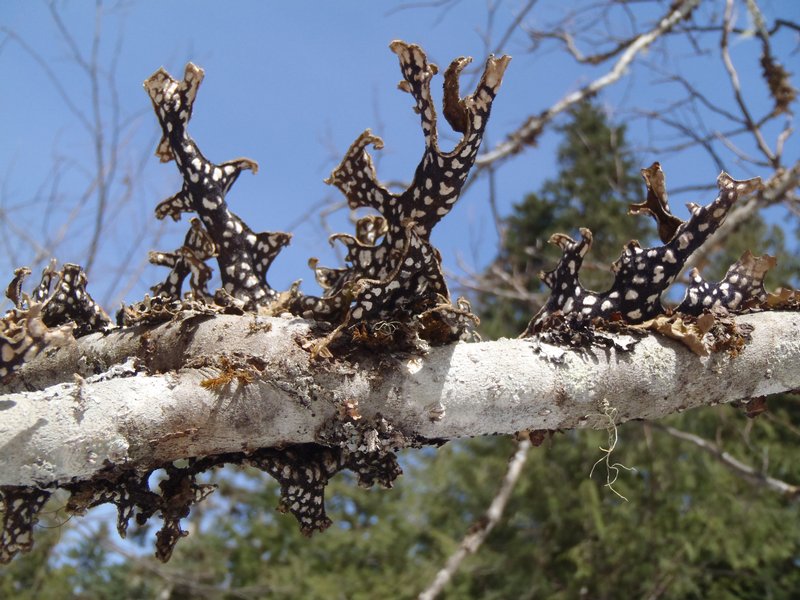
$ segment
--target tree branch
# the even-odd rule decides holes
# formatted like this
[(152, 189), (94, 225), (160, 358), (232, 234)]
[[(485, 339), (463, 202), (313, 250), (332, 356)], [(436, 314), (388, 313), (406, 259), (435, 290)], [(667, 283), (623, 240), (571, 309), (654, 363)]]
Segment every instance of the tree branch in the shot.
[(692, 443), (712, 456), (736, 475), (752, 483), (763, 486), (773, 491), (792, 497), (800, 496), (800, 487), (769, 476), (738, 460), (711, 442), (691, 433), (678, 430), (672, 427), (656, 424), (658, 429), (675, 438)]
[(507, 136), (506, 140), (497, 145), (491, 150), (476, 159), (475, 164), (476, 170), (473, 175), (490, 164), (501, 161), (520, 151), (526, 146), (533, 144), (544, 126), (559, 114), (618, 80), (623, 76), (637, 55), (648, 47), (663, 34), (671, 29), (679, 22), (690, 14), (699, 3), (699, 0), (687, 0), (674, 4), (674, 8), (652, 29), (634, 39), (607, 73), (561, 99), (541, 114), (529, 117), (522, 126)]
[[(184, 458), (324, 441), (326, 431), (341, 426), (343, 413), (368, 424), (383, 418), (412, 443), (518, 431), (605, 427), (605, 421), (591, 418), (605, 398), (618, 410), (619, 421), (659, 418), (684, 409), (800, 389), (800, 312), (767, 312), (736, 317), (737, 326), (752, 326), (751, 339), (736, 358), (723, 353), (701, 358), (676, 342), (650, 334), (624, 352), (610, 348), (565, 349), (543, 343), (537, 338), (435, 347), (424, 356), (376, 351), (352, 352), (347, 359), (313, 360), (305, 349), (314, 338), (306, 320), (226, 315), (185, 315), (168, 323), (86, 336), (67, 346), (45, 350), (0, 387), (2, 456), (0, 485), (43, 486), (90, 478), (110, 464), (146, 468)], [(623, 346), (633, 340), (617, 338)]]
[(478, 550), (502, 516), (509, 499), (520, 476), (532, 444), (529, 439), (522, 439), (519, 443), (516, 451), (509, 461), (508, 469), (503, 479), (499, 490), (483, 517), (470, 528), (457, 549), (448, 559), (445, 565), (437, 574), (429, 586), (418, 596), (418, 600), (433, 600), (440, 595), (467, 556), (474, 553)]

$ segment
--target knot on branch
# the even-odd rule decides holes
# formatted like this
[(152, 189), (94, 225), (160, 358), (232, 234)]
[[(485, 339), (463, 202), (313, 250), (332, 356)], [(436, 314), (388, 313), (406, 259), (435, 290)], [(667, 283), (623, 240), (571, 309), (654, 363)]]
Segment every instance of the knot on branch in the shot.
[[(321, 297), (302, 296), (294, 304), (292, 312), (342, 327), (352, 321), (369, 337), (375, 328), (390, 323), (406, 324), (425, 315), (417, 328), (422, 338), (441, 343), (459, 338), (468, 320), (452, 317), (450, 296), (443, 276), (440, 253), (430, 242), (431, 229), (450, 211), (457, 200), (477, 155), (495, 96), (510, 57), (489, 58), (475, 92), (463, 98), (459, 95), (459, 74), (471, 59), (462, 57), (453, 61), (444, 76), (444, 116), (462, 138), (450, 152), (439, 149), (436, 111), (431, 98), (430, 83), (439, 68), (428, 61), (421, 47), (396, 40), (389, 47), (398, 55), (403, 78), (398, 87), (411, 94), (415, 102), (414, 109), (420, 116), (426, 148), (410, 186), (401, 193), (392, 193), (379, 182), (367, 147), (383, 148), (383, 141), (367, 130), (358, 137), (326, 182), (339, 188), (346, 197), (351, 209), (370, 208), (380, 214), (358, 220), (355, 236), (337, 233), (330, 240), (345, 245), (347, 267), (336, 269), (318, 267), (315, 258), (310, 263), (324, 292)], [(427, 318), (446, 323), (446, 336), (438, 337), (445, 329), (424, 327)], [(438, 311), (435, 317), (429, 311)]]

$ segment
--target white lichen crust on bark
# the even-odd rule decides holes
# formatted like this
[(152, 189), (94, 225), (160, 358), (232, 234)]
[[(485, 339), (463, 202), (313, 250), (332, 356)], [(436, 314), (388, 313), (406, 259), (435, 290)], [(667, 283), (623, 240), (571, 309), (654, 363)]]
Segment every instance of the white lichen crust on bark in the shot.
[[(332, 360), (312, 359), (305, 347), (313, 338), (309, 323), (301, 319), (246, 316), (185, 317), (162, 325), (87, 336), (68, 346), (47, 350), (0, 386), (2, 458), (0, 462), (0, 485), (41, 487), (88, 479), (111, 464), (143, 468), (179, 459), (324, 441), (346, 412), (368, 422), (381, 417), (407, 438), (420, 442), (531, 430), (551, 430), (607, 426), (600, 404), (605, 400), (618, 410), (619, 422), (634, 419), (656, 419), (685, 409), (800, 389), (800, 312), (765, 312), (735, 317), (736, 324), (752, 326), (751, 337), (737, 357), (724, 352), (701, 358), (679, 343), (650, 333), (626, 352), (608, 348), (566, 349), (541, 343), (535, 338), (433, 347), (426, 355), (366, 352)], [(223, 371), (234, 367), (250, 377), (208, 386)]]

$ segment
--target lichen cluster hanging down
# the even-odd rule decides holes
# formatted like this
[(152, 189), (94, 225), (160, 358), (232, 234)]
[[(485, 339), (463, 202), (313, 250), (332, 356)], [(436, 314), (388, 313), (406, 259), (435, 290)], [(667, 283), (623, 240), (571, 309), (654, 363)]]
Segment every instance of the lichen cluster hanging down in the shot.
[[(698, 317), (705, 312), (730, 313), (734, 314), (755, 308), (768, 300), (763, 285), (764, 276), (775, 263), (774, 256), (754, 257), (748, 250), (719, 283), (711, 283), (704, 280), (696, 268), (691, 271), (690, 282), (683, 300), (675, 309), (667, 309), (661, 304), (662, 295), (678, 277), (690, 256), (717, 230), (738, 198), (755, 192), (761, 188), (760, 178), (737, 182), (724, 172), (718, 178), (719, 196), (705, 207), (689, 203), (690, 219), (685, 222), (672, 215), (668, 205), (664, 174), (658, 162), (641, 171), (648, 190), (646, 202), (630, 205), (630, 214), (649, 214), (656, 220), (663, 245), (643, 249), (636, 240), (630, 241), (623, 249), (622, 255), (612, 266), (614, 281), (610, 289), (604, 292), (594, 292), (583, 287), (578, 278), (584, 257), (591, 247), (592, 235), (588, 229), (580, 228), (581, 240), (577, 241), (564, 234), (554, 234), (549, 241), (562, 249), (562, 256), (554, 270), (539, 275), (552, 292), (549, 299), (528, 325), (523, 337), (545, 334), (554, 339), (575, 339), (575, 331), (585, 330), (593, 325), (612, 322), (636, 325), (650, 325), (655, 317), (676, 315)], [(660, 322), (651, 327), (663, 333), (671, 333)], [(558, 331), (565, 335), (552, 335)]]
[(380, 150), (384, 142), (367, 130), (358, 137), (327, 181), (342, 190), (351, 209), (370, 208), (380, 213), (358, 220), (356, 236), (336, 234), (330, 240), (345, 245), (348, 267), (337, 269), (319, 268), (314, 258), (310, 263), (324, 292), (321, 297), (301, 296), (292, 309), (301, 316), (343, 327), (349, 324), (353, 341), (393, 338), (394, 333), (418, 335), (427, 341), (444, 343), (458, 339), (475, 319), (465, 301), (452, 305), (442, 270), (440, 254), (429, 240), (432, 229), (454, 207), (476, 157), (483, 137), (493, 101), (510, 58), (506, 56), (488, 59), (474, 93), (462, 99), (459, 94), (459, 74), (472, 60), (464, 57), (454, 60), (444, 74), (444, 115), (454, 130), (462, 134), (461, 139), (450, 152), (443, 152), (438, 145), (437, 117), (430, 90), (431, 81), (438, 69), (418, 46), (395, 40), (390, 47), (398, 55), (403, 78), (398, 88), (411, 94), (415, 102), (414, 109), (420, 116), (425, 145), (425, 151), (410, 186), (402, 193), (392, 193), (379, 183), (367, 146), (371, 145)]

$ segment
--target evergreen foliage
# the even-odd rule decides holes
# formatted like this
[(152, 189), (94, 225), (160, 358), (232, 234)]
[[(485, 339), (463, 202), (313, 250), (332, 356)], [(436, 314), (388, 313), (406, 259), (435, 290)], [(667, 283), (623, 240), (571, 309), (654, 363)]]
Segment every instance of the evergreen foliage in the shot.
[[(632, 153), (626, 144), (624, 125), (609, 126), (602, 110), (588, 101), (570, 111), (570, 121), (557, 129), (563, 138), (557, 153), (559, 171), (554, 179), (546, 181), (537, 192), (530, 193), (517, 205), (505, 224), (505, 236), (494, 269), (521, 279), (532, 294), (549, 292), (537, 276), (540, 271), (553, 268), (560, 256), (560, 250), (546, 242), (551, 235), (558, 232), (577, 237), (579, 227), (588, 227), (594, 233), (594, 243), (583, 267), (584, 284), (593, 289), (602, 290), (610, 286), (612, 279), (610, 265), (620, 254), (623, 244), (630, 239), (637, 239), (645, 246), (654, 236), (653, 224), (645, 218), (626, 216), (628, 204), (642, 200), (644, 188)], [(489, 338), (519, 335), (541, 304), (482, 294), (479, 311), (483, 333)]]

